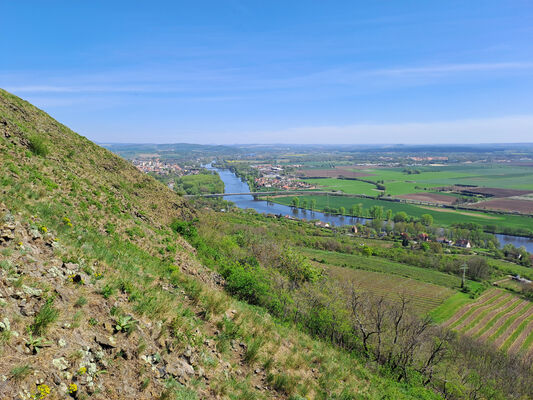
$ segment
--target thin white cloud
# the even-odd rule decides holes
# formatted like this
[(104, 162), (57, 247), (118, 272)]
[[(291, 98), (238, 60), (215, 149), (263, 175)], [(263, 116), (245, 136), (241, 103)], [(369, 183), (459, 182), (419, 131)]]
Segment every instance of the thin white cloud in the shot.
[(525, 62), (499, 62), (494, 63), (480, 63), (452, 64), (434, 65), (418, 67), (402, 68), (377, 69), (372, 71), (368, 71), (369, 74), (376, 75), (403, 76), (402, 75), (436, 74), (449, 74), (465, 72), (480, 72), (506, 70), (525, 70), (533, 69), (533, 63)]
[[(533, 142), (533, 115), (523, 115), (478, 119), (468, 119), (448, 121), (395, 123), (365, 123), (341, 126), (317, 126), (299, 127), (275, 131), (258, 132), (240, 137), (246, 137), (246, 143), (281, 143), (294, 144), (301, 143), (324, 144), (458, 144), (528, 142)], [(218, 142), (223, 143), (234, 139), (236, 134), (227, 135), (221, 134), (201, 136), (208, 142), (218, 137)]]
[(242, 91), (307, 88), (331, 85), (349, 85), (360, 88), (377, 86), (414, 85), (429, 83), (448, 76), (459, 79), (461, 74), (467, 74), (470, 80), (473, 73), (506, 73), (514, 71), (533, 71), (533, 62), (496, 62), (492, 63), (465, 63), (370, 69), (361, 69), (355, 66), (347, 66), (286, 76), (257, 77), (253, 69), (244, 70), (231, 68), (195, 70), (190, 67), (170, 70), (144, 69), (137, 71), (122, 71), (101, 72), (90, 75), (65, 75), (61, 77), (41, 75), (37, 83), (28, 76), (16, 74), (11, 77), (7, 74), (0, 74), (0, 83), (6, 90), (16, 93), (55, 93), (59, 95), (71, 93), (115, 93), (132, 94), (155, 93), (190, 93), (200, 91), (213, 93), (223, 91), (231, 92)]

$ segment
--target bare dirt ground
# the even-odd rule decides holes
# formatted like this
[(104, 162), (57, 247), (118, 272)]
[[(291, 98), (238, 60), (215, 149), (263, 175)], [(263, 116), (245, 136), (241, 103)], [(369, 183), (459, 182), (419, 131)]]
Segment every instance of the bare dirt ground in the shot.
[(498, 217), (477, 213), (473, 213), (461, 211), (458, 211), (453, 209), (439, 208), (427, 206), (420, 206), (418, 207), (434, 211), (441, 212), (455, 213), (463, 215), (473, 216), (486, 219), (499, 219)]
[[(245, 363), (246, 343), (234, 339), (226, 352), (222, 353), (217, 347), (220, 330), (215, 318), (198, 325), (187, 334), (195, 338), (194, 346), (185, 341), (177, 343), (162, 321), (153, 321), (141, 315), (131, 313), (130, 300), (125, 292), (117, 293), (112, 297), (101, 296), (105, 281), (94, 277), (111, 274), (112, 268), (98, 262), (81, 264), (62, 261), (61, 254), (69, 243), (59, 244), (52, 233), (37, 231), (26, 222), (22, 222), (0, 204), (0, 273), (0, 399), (84, 399), (90, 397), (96, 400), (141, 399), (162, 398), (166, 381), (171, 378), (183, 385), (197, 384), (196, 390), (202, 399), (221, 399), (215, 388), (218, 375), (239, 379), (248, 378), (258, 392), (268, 391), (268, 398), (286, 398), (283, 394), (268, 390), (266, 372)], [(199, 315), (204, 311), (178, 287), (162, 280), (154, 282), (154, 288), (159, 287), (190, 309), (193, 315)], [(51, 304), (51, 298), (53, 302), (48, 315), (55, 309), (55, 319), (50, 319), (46, 329), (31, 335), (31, 327), (36, 324), (45, 304)], [(135, 322), (128, 334), (122, 328), (117, 329), (119, 319), (113, 310), (118, 310)], [(226, 310), (221, 318), (235, 320), (240, 317), (237, 310)], [(203, 360), (207, 357), (215, 365), (206, 365)], [(286, 351), (285, 345), (278, 346), (281, 351)], [(183, 330), (189, 323), (183, 320)]]
[(497, 198), (477, 203), (472, 206), (480, 209), (487, 209), (507, 211), (516, 211), (522, 213), (529, 214), (533, 214), (533, 202), (528, 200), (522, 200), (507, 198)]
[(524, 195), (525, 194), (532, 193), (532, 191), (530, 190), (505, 189), (501, 188), (477, 187), (470, 187), (466, 188), (462, 187), (454, 187), (459, 192), (472, 193), (490, 196), (497, 198), (503, 198), (507, 197)]
[(394, 197), (405, 199), (420, 201), (424, 201), (431, 202), (439, 204), (449, 205), (453, 204), (455, 197), (434, 193), (410, 193), (412, 194), (399, 195)]

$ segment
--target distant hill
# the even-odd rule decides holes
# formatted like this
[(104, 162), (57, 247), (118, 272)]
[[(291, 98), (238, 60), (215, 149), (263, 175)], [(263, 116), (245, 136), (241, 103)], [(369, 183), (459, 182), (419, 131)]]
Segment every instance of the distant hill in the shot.
[(169, 155), (178, 156), (185, 156), (189, 158), (196, 153), (200, 155), (210, 154), (214, 156), (232, 153), (239, 153), (244, 152), (238, 148), (229, 146), (215, 145), (202, 145), (185, 143), (167, 144), (132, 144), (110, 143), (102, 144), (102, 146), (123, 157), (129, 159), (141, 153), (146, 154), (157, 154), (163, 156)]

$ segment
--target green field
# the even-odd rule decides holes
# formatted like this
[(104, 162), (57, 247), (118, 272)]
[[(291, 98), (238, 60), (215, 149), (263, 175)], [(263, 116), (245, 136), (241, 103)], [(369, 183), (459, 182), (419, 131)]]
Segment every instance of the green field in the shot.
[(436, 308), (430, 312), (430, 315), (436, 323), (441, 323), (448, 320), (462, 307), (466, 304), (472, 302), (472, 300), (467, 293), (458, 292), (448, 298), (440, 305)]
[[(409, 174), (403, 171), (403, 167), (396, 168), (370, 169), (354, 169), (355, 172), (367, 172), (370, 176), (360, 178), (374, 182), (382, 181), (386, 187), (385, 194), (393, 196), (427, 191), (437, 187), (456, 185), (471, 185), (496, 188), (533, 190), (533, 167), (511, 166), (496, 164), (473, 165), (469, 164), (461, 164), (445, 166), (425, 166), (407, 167), (407, 169), (418, 170), (418, 174)], [(327, 179), (306, 179), (305, 181), (333, 190), (340, 190), (346, 193), (371, 195), (375, 195), (379, 192), (370, 183), (353, 180), (347, 180), (331, 178)]]
[[(457, 222), (476, 223), (482, 226), (491, 225), (499, 227), (522, 228), (533, 231), (533, 218), (529, 217), (500, 214), (484, 213), (468, 210), (457, 210), (446, 208), (427, 207), (383, 200), (337, 196), (327, 196), (318, 195), (314, 196), (300, 196), (300, 202), (305, 199), (309, 205), (312, 199), (316, 200), (317, 205), (316, 210), (321, 211), (327, 207), (336, 208), (345, 207), (347, 214), (354, 204), (362, 204), (364, 209), (367, 210), (374, 205), (381, 206), (386, 210), (390, 209), (395, 213), (400, 211), (404, 211), (409, 215), (418, 218), (425, 214), (429, 214), (433, 216), (435, 225), (448, 226)], [(293, 196), (271, 198), (272, 201), (278, 203), (290, 206)]]
[(387, 188), (386, 193), (392, 195), (420, 192), (427, 188), (460, 184), (500, 188), (533, 190), (533, 168), (493, 164), (474, 165), (470, 164), (461, 164), (457, 165), (418, 167), (408, 167), (418, 170), (420, 174), (406, 174), (402, 168), (370, 169), (362, 171), (376, 176), (364, 177), (372, 181), (383, 180)]
[(370, 183), (357, 180), (353, 180), (330, 178), (322, 178), (320, 179), (305, 179), (305, 182), (321, 187), (328, 190), (337, 191), (341, 191), (345, 193), (352, 194), (362, 194), (370, 196), (376, 196), (382, 192), (376, 189), (376, 185)]

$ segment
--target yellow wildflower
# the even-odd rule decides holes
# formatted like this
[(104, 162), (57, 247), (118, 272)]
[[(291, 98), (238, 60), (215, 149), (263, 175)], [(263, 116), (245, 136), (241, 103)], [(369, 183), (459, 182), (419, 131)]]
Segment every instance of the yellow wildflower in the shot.
[(39, 391), (35, 394), (35, 398), (38, 399), (43, 399), (47, 397), (50, 393), (51, 391), (49, 386), (45, 384), (42, 384), (37, 386), (37, 391)]
[(69, 394), (73, 394), (77, 392), (78, 389), (76, 384), (75, 383), (71, 383), (68, 388)]

